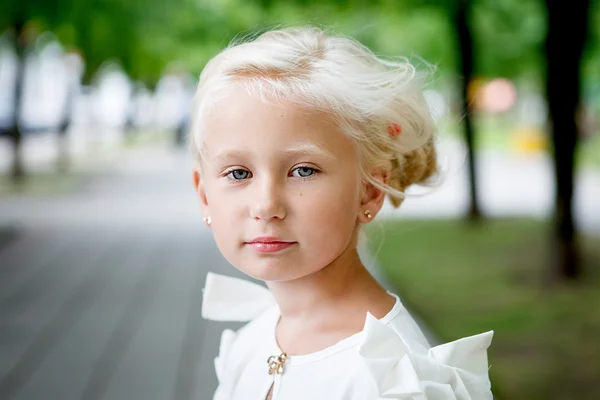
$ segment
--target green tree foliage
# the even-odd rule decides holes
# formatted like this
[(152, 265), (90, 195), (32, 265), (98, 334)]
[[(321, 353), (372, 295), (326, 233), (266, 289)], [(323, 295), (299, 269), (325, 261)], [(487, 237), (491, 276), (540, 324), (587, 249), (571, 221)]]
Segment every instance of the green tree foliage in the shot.
[(472, 23), (474, 32), (474, 40), (478, 57), (476, 68), (481, 75), (516, 77), (524, 75), (530, 76), (539, 74), (539, 69), (543, 62), (542, 48), (546, 33), (545, 9), (541, 2), (529, 0), (488, 0), (474, 2)]
[(86, 79), (107, 60), (118, 60), (127, 71), (141, 78), (157, 78), (156, 70), (160, 71), (163, 60), (154, 56), (153, 52), (145, 51), (146, 40), (143, 30), (149, 25), (158, 24), (169, 3), (165, 0), (154, 0), (146, 2), (139, 0), (91, 0), (87, 1), (69, 0), (5, 0), (0, 7), (0, 30), (13, 29), (22, 21), (26, 23), (25, 34), (34, 31), (38, 33), (47, 30), (54, 32), (63, 45), (81, 53), (87, 65)]
[[(301, 25), (309, 23), (325, 26), (357, 38), (382, 55), (390, 56), (407, 55), (417, 62), (419, 57), (437, 66), (439, 75), (455, 74), (456, 58), (450, 9), (456, 0), (327, 0), (323, 1), (309, 0), (169, 0), (4, 0), (0, 5), (0, 31), (8, 29), (20, 15), (38, 30), (52, 30), (66, 47), (81, 51), (87, 63), (86, 80), (107, 60), (117, 60), (131, 76), (151, 84), (157, 80), (165, 66), (176, 60), (197, 75), (208, 59), (237, 35), (249, 33), (280, 25)], [(474, 36), (475, 74), (485, 76), (538, 77), (541, 65), (546, 16), (543, 2), (536, 0), (473, 0), (472, 28)], [(595, 66), (600, 58), (597, 46), (588, 46), (584, 74), (600, 82), (600, 74)], [(595, 41), (600, 35), (599, 24), (593, 24)], [(595, 7), (596, 20), (600, 19), (600, 7)]]

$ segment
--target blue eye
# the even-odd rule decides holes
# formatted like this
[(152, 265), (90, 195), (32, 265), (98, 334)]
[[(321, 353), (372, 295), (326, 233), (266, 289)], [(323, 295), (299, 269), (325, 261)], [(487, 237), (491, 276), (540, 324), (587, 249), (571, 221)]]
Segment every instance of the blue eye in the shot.
[(295, 169), (294, 169), (292, 173), (292, 176), (296, 177), (305, 178), (312, 176), (316, 172), (314, 168), (306, 167), (299, 167)]
[(246, 170), (240, 169), (235, 169), (237, 170), (230, 171), (227, 175), (230, 179), (237, 180), (241, 180), (248, 179), (250, 176), (250, 172)]

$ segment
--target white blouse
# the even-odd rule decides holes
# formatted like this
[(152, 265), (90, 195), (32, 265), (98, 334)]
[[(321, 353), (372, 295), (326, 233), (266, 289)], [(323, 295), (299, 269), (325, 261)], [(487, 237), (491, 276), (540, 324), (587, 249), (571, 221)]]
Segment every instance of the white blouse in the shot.
[(393, 309), (380, 320), (367, 313), (364, 330), (325, 349), (306, 355), (277, 358), (283, 353), (276, 343), (275, 330), (279, 317), (279, 309), (270, 291), (260, 285), (240, 279), (208, 273), (203, 296), (202, 314), (205, 319), (221, 321), (251, 321), (237, 332), (225, 330), (222, 335), (219, 356), (214, 360), (219, 384), (213, 400), (264, 400), (273, 385), (272, 400), (356, 400), (387, 399), (426, 400), (493, 400), (488, 373), (487, 349), (491, 343), (493, 331), (469, 337), (431, 348), (422, 333), (397, 296)]

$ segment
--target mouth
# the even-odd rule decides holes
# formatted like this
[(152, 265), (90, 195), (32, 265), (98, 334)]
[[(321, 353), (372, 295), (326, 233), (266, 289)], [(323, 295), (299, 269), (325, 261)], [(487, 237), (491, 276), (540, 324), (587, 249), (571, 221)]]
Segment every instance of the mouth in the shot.
[(281, 251), (286, 249), (292, 246), (298, 242), (284, 240), (274, 237), (259, 237), (243, 243), (249, 246), (259, 253), (272, 253)]

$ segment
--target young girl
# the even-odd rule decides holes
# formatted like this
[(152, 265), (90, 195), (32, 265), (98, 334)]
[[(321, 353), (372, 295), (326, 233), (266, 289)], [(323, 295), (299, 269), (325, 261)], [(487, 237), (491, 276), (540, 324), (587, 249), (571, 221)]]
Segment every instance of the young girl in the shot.
[(251, 282), (209, 273), (204, 291), (203, 317), (214, 320), (251, 321), (237, 333), (225, 330), (215, 364), (219, 385), (214, 399), (348, 400), (353, 399), (492, 400), (486, 351), (494, 333), (489, 332), (432, 348), (397, 297), (383, 289), (364, 267), (357, 253), (357, 238), (362, 224), (370, 223), (380, 210), (387, 194), (397, 207), (407, 186), (427, 180), (437, 171), (433, 141), (434, 126), (413, 67), (405, 61), (385, 61), (354, 40), (327, 34), (315, 28), (270, 31), (250, 42), (231, 46), (213, 58), (202, 72), (195, 100), (191, 130), (191, 147), (197, 158), (194, 181), (203, 214), (220, 250), (230, 263), (249, 276), (266, 282), (268, 289)]

